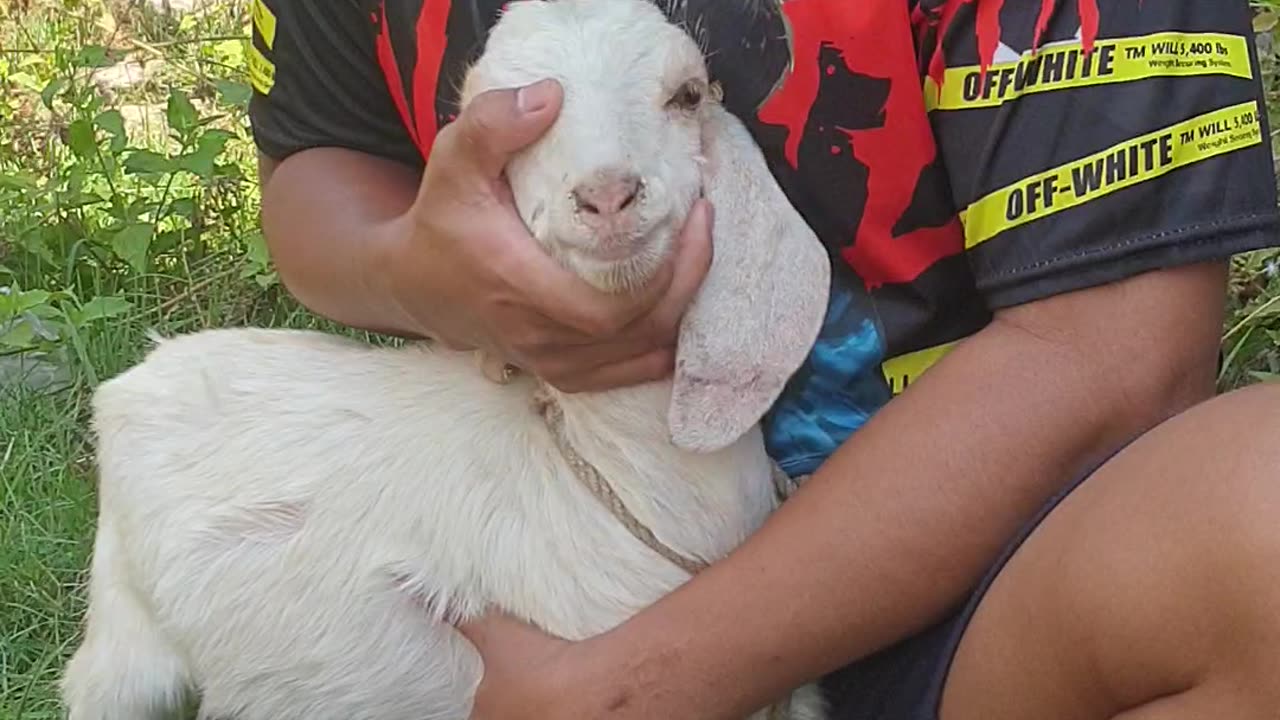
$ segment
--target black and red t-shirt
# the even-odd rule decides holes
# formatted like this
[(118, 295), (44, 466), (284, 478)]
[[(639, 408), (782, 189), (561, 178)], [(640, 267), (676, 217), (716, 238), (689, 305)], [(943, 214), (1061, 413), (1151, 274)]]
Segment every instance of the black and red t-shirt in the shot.
[[(654, 0), (703, 43), (730, 110), (747, 123), (790, 199), (829, 247), (837, 271), (826, 325), (809, 359), (766, 420), (770, 450), (791, 473), (809, 472), (874, 412), (958, 342), (985, 326), (994, 310), (1168, 266), (1217, 258), (1276, 244), (1277, 215), (1272, 156), (1246, 0)], [(277, 159), (313, 146), (342, 146), (422, 166), (437, 130), (457, 115), (454, 92), (505, 0), (253, 0), (254, 33), (248, 63), (255, 91), (250, 114), (260, 150)]]

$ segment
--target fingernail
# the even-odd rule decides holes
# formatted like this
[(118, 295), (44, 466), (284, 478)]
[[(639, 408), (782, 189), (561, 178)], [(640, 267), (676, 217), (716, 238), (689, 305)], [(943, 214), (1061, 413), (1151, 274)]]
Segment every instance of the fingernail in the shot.
[(702, 199), (697, 204), (700, 214), (699, 221), (707, 228), (712, 228), (714, 225), (714, 209), (708, 200)]
[(538, 112), (548, 105), (552, 96), (552, 82), (544, 80), (521, 88), (517, 93), (517, 107), (521, 113), (526, 114)]

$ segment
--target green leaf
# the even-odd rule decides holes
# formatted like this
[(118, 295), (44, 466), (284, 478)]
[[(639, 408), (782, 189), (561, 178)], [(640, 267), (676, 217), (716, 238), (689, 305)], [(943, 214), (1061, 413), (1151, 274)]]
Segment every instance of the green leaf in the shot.
[(270, 254), (263, 233), (259, 232), (254, 232), (246, 238), (247, 249), (246, 256), (251, 263), (259, 268), (266, 268), (270, 263)]
[(137, 197), (130, 201), (124, 211), (124, 217), (120, 218), (126, 222), (133, 222), (143, 214), (152, 209), (153, 203), (151, 199), (144, 197)]
[(113, 219), (117, 220), (121, 223), (127, 223), (134, 218), (129, 217), (129, 206), (124, 204), (124, 199), (118, 195), (114, 195), (111, 199), (111, 206), (106, 211)]
[(216, 80), (214, 84), (219, 93), (222, 101), (226, 104), (243, 108), (248, 106), (252, 97), (252, 90), (248, 84), (226, 80)]
[(151, 252), (153, 256), (168, 252), (180, 246), (184, 241), (188, 230), (184, 229), (173, 230), (161, 233), (153, 239), (151, 246)]
[(247, 37), (225, 39), (206, 47), (210, 55), (224, 64), (234, 65), (243, 59), (245, 44), (251, 40)]
[(268, 273), (260, 274), (255, 277), (256, 283), (264, 290), (278, 283), (278, 275), (275, 271)]
[(86, 303), (80, 308), (70, 313), (73, 323), (78, 326), (97, 321), (121, 316), (133, 308), (133, 303), (120, 296), (98, 296)]
[(16, 322), (6, 325), (0, 325), (0, 346), (15, 348), (26, 348), (31, 346), (35, 336), (34, 328), (30, 324), (22, 322)]
[(82, 119), (77, 119), (71, 123), (68, 129), (68, 143), (73, 152), (82, 159), (93, 157), (97, 150), (94, 126), (89, 121)]
[(178, 159), (178, 163), (180, 167), (204, 179), (209, 179), (214, 174), (215, 161), (223, 151), (227, 142), (231, 135), (225, 131), (211, 130), (201, 135), (194, 150)]
[(74, 163), (65, 173), (65, 193), (63, 197), (59, 199), (59, 205), (73, 204), (78, 202), (84, 187), (87, 172), (84, 163)]
[(45, 304), (37, 305), (24, 312), (24, 316), (29, 315), (39, 318), (50, 319), (61, 317), (61, 313), (59, 308), (54, 307), (52, 301), (58, 299), (62, 299), (65, 293), (54, 293), (51, 297), (49, 302)]
[(52, 110), (52, 106), (53, 98), (65, 88), (69, 83), (68, 79), (63, 77), (52, 79), (41, 91), (41, 95), (42, 101), (46, 108)]
[(117, 144), (122, 145), (117, 138), (112, 138), (109, 144), (110, 152), (101, 155), (100, 158), (105, 173), (110, 176), (114, 175), (118, 167), (117, 155), (112, 154), (118, 150), (116, 148)]
[(170, 92), (167, 108), (167, 117), (170, 128), (184, 138), (198, 125), (198, 114), (195, 107), (190, 101), (186, 93), (174, 87)]
[(61, 336), (56, 325), (37, 314), (33, 312), (27, 312), (22, 314), (22, 321), (31, 327), (34, 335), (48, 342), (56, 342)]
[[(57, 266), (61, 263), (46, 242), (46, 237), (50, 232), (49, 228), (42, 225), (21, 233), (18, 237), (18, 245), (25, 251), (39, 257), (50, 265)], [(1, 303), (4, 298), (0, 298)]]
[(112, 64), (111, 60), (107, 57), (107, 51), (105, 47), (96, 45), (92, 45), (82, 48), (71, 61), (76, 67), (95, 68), (108, 66)]
[(35, 93), (41, 93), (44, 89), (34, 75), (24, 71), (20, 71), (10, 75), (8, 79), (11, 82)]
[(61, 209), (68, 210), (109, 202), (108, 200), (98, 193), (90, 191), (85, 191), (78, 189), (64, 195), (60, 202)]
[(235, 134), (226, 130), (215, 128), (211, 128), (206, 130), (201, 139), (208, 138), (211, 143), (217, 139), (223, 144), (230, 140), (237, 138)]
[(37, 289), (25, 291), (12, 290), (0, 295), (0, 317), (13, 317), (29, 311), (47, 303), (52, 296), (48, 291)]
[(112, 249), (116, 256), (130, 265), (139, 274), (146, 272), (148, 252), (150, 247), (155, 227), (149, 223), (135, 223), (127, 226), (113, 237), (111, 244)]
[(95, 118), (94, 123), (110, 135), (112, 139), (110, 146), (112, 153), (119, 153), (127, 146), (127, 132), (122, 114), (117, 110), (112, 109), (101, 113)]
[(18, 172), (14, 174), (8, 174), (0, 173), (0, 188), (20, 190), (34, 190), (38, 188), (38, 184), (34, 176), (27, 173)]
[(164, 156), (148, 150), (139, 150), (131, 153), (125, 161), (124, 166), (127, 173), (141, 174), (150, 173), (167, 173), (175, 170), (175, 163), (170, 159)]
[(195, 198), (191, 196), (183, 196), (174, 198), (170, 203), (167, 215), (176, 216), (189, 220), (193, 220), (197, 212), (197, 202)]

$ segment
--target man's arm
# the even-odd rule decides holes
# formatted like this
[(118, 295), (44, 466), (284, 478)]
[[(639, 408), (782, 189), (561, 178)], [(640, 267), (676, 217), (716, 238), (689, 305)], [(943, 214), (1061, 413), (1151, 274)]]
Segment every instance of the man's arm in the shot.
[(593, 692), (573, 718), (741, 718), (798, 686), (929, 625), (965, 596), (1016, 530), (1059, 487), (1135, 435), (1213, 392), (1225, 273), (1221, 262), (1147, 274), (1119, 283), (1055, 297), (1001, 312), (992, 324), (961, 344), (860, 430), (738, 551), (616, 630), (588, 641), (573, 651), (591, 662), (585, 671), (572, 663), (572, 687)]
[(358, 3), (321, 0), (252, 0), (253, 31), (247, 58), (255, 91), (249, 109), (258, 154), (263, 231), (274, 262), (286, 287), (307, 307), (334, 320), (357, 327), (400, 335), (419, 335), (423, 331), (397, 311), (384, 285), (386, 256), (393, 244), (396, 220), (407, 213), (417, 195), (423, 161), (392, 100), (392, 93), (376, 59), (375, 37), (378, 30)]
[[(1104, 13), (1097, 48), (1112, 48), (1158, 34), (1212, 34), (1226, 54), (1204, 74), (1164, 73), (1172, 64), (1138, 62), (1095, 84), (1052, 83), (987, 104), (966, 105), (958, 82), (977, 72), (975, 4), (962, 5), (946, 27), (951, 96), (929, 117), (956, 204), (964, 214), (965, 252), (976, 285), (995, 319), (955, 348), (871, 418), (737, 551), (612, 631), (579, 643), (536, 642), (503, 620), (464, 625), (487, 661), (476, 717), (493, 720), (528, 717), (670, 719), (738, 718), (783, 696), (787, 690), (891, 645), (931, 625), (965, 598), (1020, 528), (1054, 493), (1144, 430), (1213, 393), (1224, 300), (1225, 257), (1272, 243), (1277, 225), (1274, 173), (1251, 48), (1248, 9), (1244, 0), (1173, 0), (1156, 4), (1111, 4)], [(1035, 0), (1010, 0), (999, 10), (1004, 28), (1042, 28), (1064, 53), (1080, 27), (1073, 3), (1059, 3), (1047, 19)], [(1089, 190), (1088, 180), (1095, 170), (1108, 184)]]
[(404, 230), (402, 220), (416, 198), (421, 174), (404, 165), (365, 153), (339, 148), (315, 148), (292, 154), (282, 163), (260, 154), (260, 175), (262, 186), (262, 224), (274, 262), (286, 287), (300, 302), (321, 315), (350, 326), (399, 336), (416, 336), (424, 332), (400, 312), (387, 284), (389, 260)]

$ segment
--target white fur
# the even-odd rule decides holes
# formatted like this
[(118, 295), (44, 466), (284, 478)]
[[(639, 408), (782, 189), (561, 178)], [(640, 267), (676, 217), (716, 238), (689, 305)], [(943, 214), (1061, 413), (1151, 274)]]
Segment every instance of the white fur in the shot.
[[(71, 720), (161, 720), (198, 695), (205, 720), (466, 720), (482, 669), (478, 654), (448, 623), (499, 607), (565, 638), (584, 638), (613, 627), (687, 580), (686, 574), (632, 537), (573, 475), (532, 406), (535, 380), (521, 376), (505, 386), (487, 381), (469, 355), (423, 344), (383, 350), (316, 332), (225, 328), (159, 341), (142, 363), (101, 385), (94, 398), (100, 506), (84, 640), (66, 669), (63, 686)], [(742, 212), (788, 213), (756, 155), (719, 159), (743, 177), (707, 180), (700, 156), (708, 139), (744, 153), (750, 137), (727, 121), (665, 107), (666, 97), (683, 82), (707, 79), (696, 45), (644, 0), (535, 0), (512, 3), (466, 85), (465, 95), (554, 75), (566, 85), (566, 110), (547, 138), (512, 164), (509, 175), (520, 210), (544, 246), (580, 274), (608, 288), (644, 281), (704, 181), (728, 204), (750, 205)], [(697, 453), (672, 442), (668, 411), (678, 403), (670, 381), (603, 393), (556, 396), (573, 446), (602, 472), (635, 515), (673, 549), (708, 560), (721, 558), (759, 527), (776, 504), (760, 431), (754, 423)], [(583, 231), (565, 204), (572, 185), (609, 163), (637, 167), (648, 188), (630, 221), (648, 246), (632, 261), (596, 264), (582, 253), (598, 238)], [(733, 251), (723, 253), (718, 221), (714, 289), (682, 331), (682, 346), (697, 347), (732, 281), (766, 304), (780, 292), (761, 274), (735, 281)], [(797, 348), (815, 335), (822, 308), (793, 323), (799, 338), (759, 360), (794, 366)], [(795, 695), (791, 720), (821, 720), (826, 713), (814, 686)], [(749, 242), (777, 243), (768, 222), (754, 235), (727, 222)], [(739, 414), (755, 422), (772, 385)], [(692, 384), (722, 389), (711, 375)], [(824, 303), (828, 276), (817, 273)], [(740, 339), (772, 347), (767, 337)]]
[[(566, 94), (555, 125), (536, 144), (512, 160), (507, 172), (520, 214), (542, 246), (598, 288), (609, 290), (639, 285), (667, 254), (676, 231), (696, 198), (701, 184), (701, 123), (698, 115), (667, 107), (667, 101), (686, 82), (706, 94), (710, 90), (703, 56), (685, 31), (669, 23), (648, 3), (606, 1), (607, 9), (586, 9), (573, 0), (554, 8), (514, 2), (489, 34), (486, 49), (464, 81), (461, 96), (463, 104), (485, 90), (521, 86), (546, 78), (558, 79)], [(631, 262), (601, 262), (589, 255), (603, 240), (575, 211), (569, 193), (600, 169), (621, 166), (636, 170), (646, 186), (621, 233), (645, 238), (648, 242)]]

